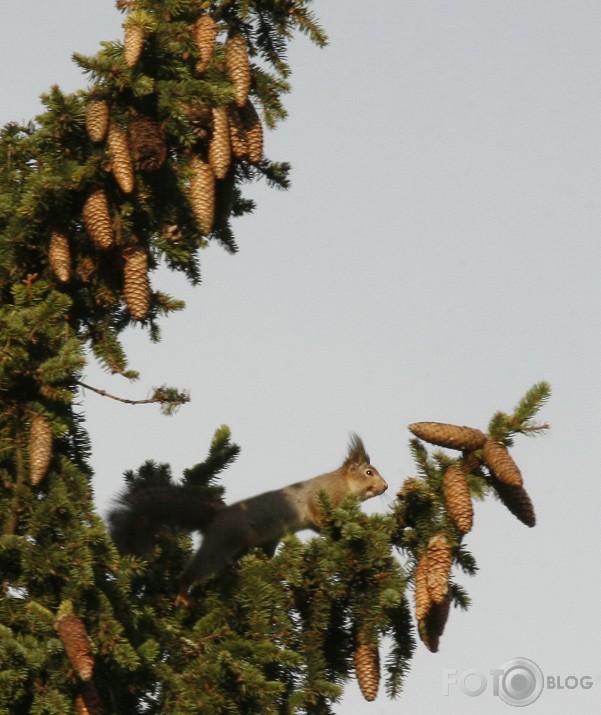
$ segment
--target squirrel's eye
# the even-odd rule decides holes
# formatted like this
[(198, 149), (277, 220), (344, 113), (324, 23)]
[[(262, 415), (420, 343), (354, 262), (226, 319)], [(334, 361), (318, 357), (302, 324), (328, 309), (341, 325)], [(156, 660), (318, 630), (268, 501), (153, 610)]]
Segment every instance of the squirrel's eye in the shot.
[(373, 476), (373, 471), (369, 468), (365, 470), (365, 475), (368, 476)]

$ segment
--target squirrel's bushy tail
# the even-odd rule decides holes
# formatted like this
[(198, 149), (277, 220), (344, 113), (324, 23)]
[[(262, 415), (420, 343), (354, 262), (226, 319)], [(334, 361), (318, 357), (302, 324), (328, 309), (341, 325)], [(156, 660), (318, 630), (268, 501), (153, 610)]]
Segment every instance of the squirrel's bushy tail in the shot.
[(156, 532), (161, 528), (186, 531), (204, 531), (216, 514), (225, 507), (225, 503), (218, 499), (208, 500), (194, 488), (186, 485), (168, 485), (140, 487), (126, 491), (116, 498), (116, 505), (108, 514), (109, 531), (120, 553), (129, 553), (147, 557), (152, 551)]

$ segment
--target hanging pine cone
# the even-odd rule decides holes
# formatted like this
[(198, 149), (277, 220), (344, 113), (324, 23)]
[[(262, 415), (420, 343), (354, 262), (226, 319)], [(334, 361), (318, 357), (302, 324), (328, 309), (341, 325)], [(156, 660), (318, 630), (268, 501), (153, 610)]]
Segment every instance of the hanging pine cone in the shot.
[(245, 131), (248, 150), (248, 160), (253, 164), (258, 164), (261, 160), (263, 156), (263, 131), (260, 119), (254, 106), (249, 99), (244, 106), (239, 110), (242, 123)]
[(485, 442), (482, 453), (485, 463), (493, 474), (502, 482), (508, 485), (517, 487), (522, 486), (523, 482), (521, 473), (510, 454), (508, 450), (504, 445), (489, 438)]
[(426, 647), (433, 653), (438, 652), (440, 637), (442, 636), (449, 614), (451, 602), (451, 594), (447, 595), (441, 604), (433, 604), (425, 618), (418, 622), (418, 631), (420, 638)]
[(150, 290), (148, 274), (148, 257), (144, 248), (140, 246), (125, 248), (123, 255), (125, 263), (124, 268), (124, 283), (123, 294), (131, 317), (135, 320), (142, 320), (147, 317), (150, 306)]
[(124, 54), (125, 64), (131, 69), (136, 65), (140, 57), (143, 48), (144, 40), (144, 28), (139, 24), (132, 22), (126, 22), (124, 29)]
[(209, 139), (212, 122), (212, 110), (210, 106), (201, 104), (193, 104), (191, 105), (183, 105), (190, 123), (192, 131), (198, 140), (204, 140)]
[(142, 115), (137, 115), (130, 122), (128, 126), (129, 145), (134, 162), (142, 171), (154, 171), (159, 169), (166, 159), (167, 151), (163, 131), (158, 123), (149, 117)]
[(464, 471), (459, 464), (454, 464), (447, 468), (444, 475), (443, 482), (443, 491), (449, 515), (451, 519), (459, 531), (465, 534), (471, 530), (473, 522), (473, 506), (469, 488)]
[(242, 107), (247, 103), (251, 84), (251, 72), (245, 39), (241, 33), (236, 32), (229, 36), (225, 43), (225, 56), (226, 72), (234, 87), (234, 95), (237, 106)]
[(95, 143), (103, 141), (107, 132), (109, 124), (109, 106), (106, 101), (98, 99), (93, 99), (87, 102), (86, 109), (85, 120), (86, 130), (91, 141)]
[(415, 591), (415, 616), (419, 622), (425, 618), (432, 604), (431, 598), (428, 589), (428, 573), (429, 569), (427, 552), (424, 552), (420, 558), (416, 566), (414, 587)]
[(204, 235), (208, 235), (211, 231), (213, 227), (215, 207), (215, 177), (212, 169), (210, 165), (198, 156), (194, 156), (191, 161), (190, 165), (192, 172), (189, 189), (190, 202), (197, 222), (200, 229)]
[(51, 425), (47, 418), (39, 414), (33, 413), (31, 419), (29, 442), (30, 472), (30, 481), (33, 485), (37, 485), (45, 476), (49, 467), (52, 456), (52, 450), (53, 442)]
[(83, 208), (83, 219), (86, 230), (96, 247), (101, 250), (105, 250), (112, 247), (115, 242), (107, 197), (104, 191), (99, 189), (92, 192), (88, 197)]
[(92, 677), (95, 660), (91, 652), (88, 634), (84, 624), (79, 617), (72, 614), (64, 614), (57, 619), (55, 626), (68, 658), (79, 678), (83, 681), (89, 681)]
[(377, 644), (368, 643), (363, 641), (361, 634), (358, 634), (354, 654), (354, 662), (355, 670), (360, 689), (365, 699), (370, 702), (376, 699), (380, 678), (380, 669), (379, 650)]
[(231, 154), (227, 109), (221, 106), (213, 108), (213, 125), (208, 154), (209, 161), (216, 179), (223, 179), (226, 175), (230, 166)]
[(103, 715), (103, 710), (99, 694), (93, 681), (80, 683), (80, 691), (76, 697), (75, 704), (77, 715)]
[(231, 150), (234, 157), (239, 160), (248, 159), (248, 144), (245, 130), (239, 113), (235, 105), (228, 106), (228, 119), (230, 135)]
[(71, 253), (68, 238), (61, 231), (53, 230), (51, 234), (48, 254), (49, 264), (54, 274), (60, 282), (69, 282), (71, 275)]
[(427, 559), (428, 563), (427, 580), (428, 593), (433, 603), (442, 603), (447, 595), (449, 586), (448, 582), (453, 558), (451, 548), (449, 543), (445, 536), (441, 534), (437, 534), (430, 539), (427, 548)]
[(500, 481), (493, 476), (490, 481), (497, 494), (502, 502), (516, 518), (529, 527), (534, 527), (536, 524), (536, 517), (533, 505), (529, 495), (522, 485), (510, 485)]
[(443, 423), (433, 422), (418, 422), (409, 425), (409, 430), (418, 437), (430, 443), (443, 447), (462, 450), (473, 450), (481, 448), (484, 444), (487, 436), (479, 430), (474, 428)]
[(134, 186), (134, 173), (126, 134), (112, 121), (109, 126), (107, 144), (111, 160), (111, 169), (119, 186), (124, 193), (132, 193)]
[(199, 57), (196, 63), (196, 72), (200, 74), (206, 70), (213, 54), (216, 38), (218, 31), (217, 24), (210, 15), (204, 14), (194, 23), (193, 34), (199, 53)]

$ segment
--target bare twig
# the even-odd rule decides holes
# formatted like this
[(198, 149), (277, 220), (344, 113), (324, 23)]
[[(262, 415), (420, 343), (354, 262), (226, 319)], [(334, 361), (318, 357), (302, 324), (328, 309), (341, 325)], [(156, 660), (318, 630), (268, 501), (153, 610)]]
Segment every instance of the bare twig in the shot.
[(126, 404), (134, 405), (158, 403), (163, 404), (180, 405), (190, 401), (190, 397), (184, 393), (175, 393), (171, 390), (171, 394), (166, 390), (162, 388), (156, 388), (152, 397), (146, 399), (134, 400), (114, 395), (103, 389), (97, 388), (77, 380), (78, 385), (85, 389), (88, 389), (98, 394)]

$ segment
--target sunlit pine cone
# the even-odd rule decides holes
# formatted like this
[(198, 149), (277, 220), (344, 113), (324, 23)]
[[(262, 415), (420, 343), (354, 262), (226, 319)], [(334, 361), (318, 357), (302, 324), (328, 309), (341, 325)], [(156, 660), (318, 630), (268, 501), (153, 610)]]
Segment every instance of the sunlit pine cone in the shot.
[(248, 99), (251, 83), (251, 72), (245, 38), (241, 33), (237, 32), (230, 35), (225, 43), (225, 56), (226, 72), (234, 88), (235, 101), (238, 107), (243, 107), (246, 103)]
[(48, 470), (52, 456), (53, 441), (52, 430), (49, 420), (44, 416), (33, 413), (31, 419), (29, 442), (30, 482), (36, 486), (44, 477)]
[(218, 33), (218, 28), (214, 19), (210, 15), (206, 14), (200, 17), (195, 23), (193, 29), (193, 35), (199, 51), (199, 56), (195, 68), (197, 73), (201, 74), (207, 69), (214, 51), (216, 37)]
[(245, 129), (238, 111), (235, 105), (228, 106), (228, 115), (231, 147), (232, 153), (236, 159), (241, 160), (248, 158), (248, 144)]
[(441, 534), (437, 534), (430, 539), (426, 550), (428, 563), (427, 580), (428, 592), (433, 603), (442, 603), (448, 592), (449, 586), (448, 582), (453, 559), (451, 547), (445, 536)]
[(124, 28), (124, 56), (125, 64), (131, 69), (136, 65), (140, 57), (143, 48), (145, 31), (142, 26), (136, 23), (126, 21)]
[(112, 121), (109, 127), (107, 144), (111, 160), (111, 169), (119, 186), (124, 193), (128, 194), (132, 192), (134, 187), (134, 172), (126, 134)]
[(414, 595), (415, 599), (415, 616), (418, 621), (423, 620), (426, 616), (431, 606), (432, 602), (428, 589), (428, 584), (427, 580), (429, 568), (428, 561), (427, 552), (423, 552), (417, 564), (415, 574), (414, 587), (415, 591)]
[(486, 435), (477, 429), (469, 427), (436, 422), (417, 422), (409, 425), (409, 430), (419, 438), (437, 446), (461, 450), (473, 450), (481, 448), (484, 444), (486, 440)]
[(84, 205), (82, 214), (85, 227), (88, 234), (98, 249), (103, 250), (110, 248), (114, 245), (115, 241), (108, 201), (104, 191), (100, 189), (92, 192), (88, 197)]
[(133, 160), (142, 171), (154, 171), (159, 169), (165, 161), (167, 154), (167, 149), (162, 129), (159, 123), (147, 116), (137, 115), (128, 123), (129, 146)]
[(380, 667), (379, 650), (377, 644), (367, 643), (363, 642), (359, 634), (355, 647), (354, 656), (354, 665), (358, 683), (364, 698), (370, 702), (376, 699), (380, 680)]
[(534, 527), (536, 524), (536, 517), (534, 507), (529, 495), (522, 485), (509, 485), (492, 476), (490, 481), (501, 501), (516, 518), (529, 527)]
[(258, 164), (263, 157), (263, 130), (259, 116), (252, 102), (249, 99), (244, 106), (239, 111), (243, 126), (245, 131), (248, 150), (248, 159), (251, 164)]
[(507, 485), (517, 487), (522, 486), (523, 482), (522, 476), (520, 471), (510, 454), (508, 450), (504, 445), (489, 438), (485, 442), (482, 453), (485, 463), (496, 477), (500, 481)]
[(206, 236), (211, 233), (213, 227), (215, 211), (215, 178), (211, 165), (198, 156), (194, 156), (190, 162), (191, 174), (189, 189), (189, 196), (193, 212), (202, 234)]
[(473, 506), (469, 488), (464, 472), (460, 465), (455, 464), (448, 467), (444, 474), (443, 483), (443, 491), (448, 512), (451, 519), (459, 531), (465, 534), (471, 530), (473, 522)]
[(140, 246), (125, 248), (123, 255), (125, 263), (124, 268), (124, 281), (123, 294), (131, 317), (135, 320), (143, 320), (147, 317), (150, 306), (150, 290), (148, 274), (148, 256), (146, 250)]
[(69, 281), (71, 276), (71, 253), (68, 238), (62, 233), (54, 229), (51, 233), (48, 252), (49, 264), (54, 274), (58, 280), (64, 283)]
[(76, 697), (75, 704), (77, 715), (103, 715), (103, 710), (99, 694), (93, 681), (80, 683), (80, 691)]
[(66, 614), (59, 617), (56, 621), (55, 626), (68, 658), (79, 678), (83, 681), (89, 681), (92, 677), (95, 661), (91, 651), (89, 638), (85, 625), (79, 617), (71, 614)]
[(213, 108), (213, 128), (208, 151), (209, 161), (216, 179), (223, 179), (227, 174), (231, 160), (231, 151), (227, 110), (224, 106)]
[(109, 124), (109, 104), (104, 100), (96, 99), (92, 99), (86, 104), (85, 122), (87, 134), (92, 142), (97, 143), (103, 141), (106, 136)]

